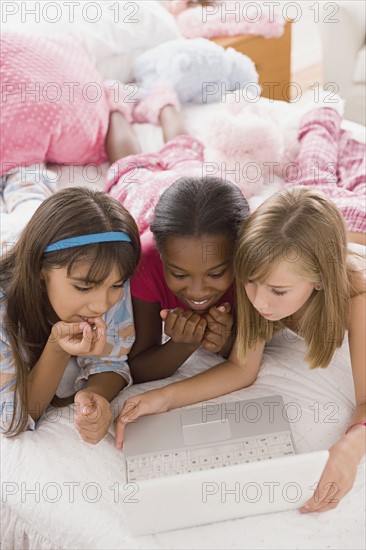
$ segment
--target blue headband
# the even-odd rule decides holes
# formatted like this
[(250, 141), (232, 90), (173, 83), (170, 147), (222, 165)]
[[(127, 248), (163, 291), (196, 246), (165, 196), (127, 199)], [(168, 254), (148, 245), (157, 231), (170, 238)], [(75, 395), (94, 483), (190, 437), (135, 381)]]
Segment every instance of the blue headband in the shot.
[(61, 240), (56, 242), (49, 245), (45, 248), (44, 253), (63, 250), (65, 249), (87, 245), (102, 242), (132, 242), (130, 237), (126, 233), (122, 232), (106, 232), (104, 233), (90, 234), (86, 235), (78, 236)]

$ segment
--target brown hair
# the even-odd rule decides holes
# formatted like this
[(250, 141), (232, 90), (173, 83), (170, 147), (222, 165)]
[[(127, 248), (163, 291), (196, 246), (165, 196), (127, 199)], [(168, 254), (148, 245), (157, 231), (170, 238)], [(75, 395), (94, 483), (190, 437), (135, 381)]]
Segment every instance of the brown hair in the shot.
[(244, 225), (240, 236), (235, 268), (236, 273), (238, 321), (237, 340), (239, 358), (244, 361), (248, 348), (252, 347), (260, 340), (270, 341), (275, 331), (286, 327), (283, 321), (272, 322), (263, 318), (254, 308), (248, 298), (244, 286), (248, 280), (255, 278), (261, 282), (267, 279), (272, 270), (283, 260), (290, 262), (299, 276), (312, 283), (322, 283), (323, 289), (312, 293), (298, 328), (308, 347), (306, 358), (311, 368), (328, 366), (336, 349), (342, 344), (349, 320), (350, 300), (352, 296), (361, 292), (364, 285), (364, 278), (352, 254), (347, 248), (346, 231), (344, 221), (341, 214), (333, 202), (324, 194), (312, 189), (303, 187), (295, 187), (280, 191), (265, 201), (250, 217)]
[[(23, 231), (14, 247), (0, 260), (0, 286), (6, 305), (5, 327), (8, 335), (16, 368), (13, 417), (6, 434), (16, 436), (23, 432), (28, 422), (27, 401), (27, 376), (38, 360), (48, 339), (52, 327), (50, 321), (52, 310), (41, 275), (42, 267), (67, 267), (69, 274), (75, 262), (87, 260), (90, 264), (88, 279), (101, 282), (107, 278), (114, 264), (119, 267), (122, 277), (125, 281), (131, 276), (140, 259), (140, 243), (137, 226), (131, 215), (119, 202), (103, 192), (80, 187), (63, 189), (45, 200), (36, 211)], [(44, 250), (48, 245), (63, 239), (84, 235), (111, 231), (125, 232), (129, 235), (131, 242), (108, 242), (70, 248), (45, 254)], [(15, 414), (19, 407), (20, 415)]]

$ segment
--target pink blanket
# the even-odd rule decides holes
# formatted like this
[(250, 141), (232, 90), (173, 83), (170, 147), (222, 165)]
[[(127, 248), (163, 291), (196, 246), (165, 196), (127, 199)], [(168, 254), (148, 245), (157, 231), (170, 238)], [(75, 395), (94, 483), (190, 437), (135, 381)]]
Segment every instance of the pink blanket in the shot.
[(106, 160), (104, 143), (109, 121), (109, 107), (107, 94), (100, 77), (84, 49), (76, 39), (69, 36), (54, 38), (23, 36), (18, 33), (3, 33), (1, 38), (0, 59), (1, 94), (0, 161), (2, 175), (18, 165), (28, 165), (38, 162), (51, 162), (61, 164), (77, 164), (100, 163)]

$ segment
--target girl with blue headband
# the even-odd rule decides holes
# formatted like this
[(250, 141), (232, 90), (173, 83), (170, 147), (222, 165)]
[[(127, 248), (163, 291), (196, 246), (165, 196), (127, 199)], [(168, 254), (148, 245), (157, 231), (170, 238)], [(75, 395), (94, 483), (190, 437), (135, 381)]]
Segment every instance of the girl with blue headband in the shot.
[(94, 444), (100, 441), (108, 431), (112, 417), (112, 413), (109, 402), (132, 381), (126, 359), (135, 337), (130, 294), (129, 279), (138, 263), (140, 255), (140, 243), (137, 227), (132, 217), (120, 203), (104, 193), (84, 188), (69, 188), (52, 195), (41, 204), (21, 234), (17, 244), (2, 258), (0, 281), (1, 288), (0, 305), (3, 323), (0, 335), (0, 352), (2, 357), (0, 394), (1, 402), (1, 430), (10, 436), (16, 436), (26, 429), (33, 429), (49, 405), (70, 404), (74, 402), (76, 406), (75, 425), (83, 440)]

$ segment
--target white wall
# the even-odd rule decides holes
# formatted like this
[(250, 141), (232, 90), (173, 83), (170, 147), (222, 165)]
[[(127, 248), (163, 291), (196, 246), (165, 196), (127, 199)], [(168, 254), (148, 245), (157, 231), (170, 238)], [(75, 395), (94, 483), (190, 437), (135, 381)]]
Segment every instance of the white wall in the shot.
[(319, 24), (314, 23), (313, 15), (315, 14), (304, 9), (302, 18), (293, 24), (292, 43), (292, 71), (296, 72), (312, 65), (320, 63), (322, 59), (322, 54), (320, 37)]
[[(296, 72), (313, 65), (320, 63), (322, 59), (322, 54), (320, 34), (320, 25), (319, 21), (325, 17), (332, 17), (332, 2), (309, 1), (305, 0), (292, 2), (281, 0), (283, 13), (296, 19), (292, 25), (292, 73)], [(324, 4), (329, 4), (326, 11)]]

